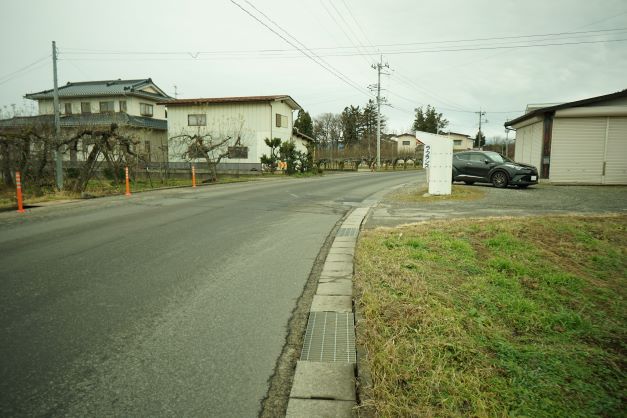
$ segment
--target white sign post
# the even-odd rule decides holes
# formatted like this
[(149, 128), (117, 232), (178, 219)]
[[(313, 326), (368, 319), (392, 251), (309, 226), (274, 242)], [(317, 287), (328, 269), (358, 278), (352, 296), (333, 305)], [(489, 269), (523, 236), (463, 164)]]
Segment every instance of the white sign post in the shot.
[(428, 193), (432, 195), (451, 195), (452, 171), (453, 142), (449, 137), (420, 131), (416, 131), (416, 138), (424, 144), (423, 166), (426, 170), (428, 185)]

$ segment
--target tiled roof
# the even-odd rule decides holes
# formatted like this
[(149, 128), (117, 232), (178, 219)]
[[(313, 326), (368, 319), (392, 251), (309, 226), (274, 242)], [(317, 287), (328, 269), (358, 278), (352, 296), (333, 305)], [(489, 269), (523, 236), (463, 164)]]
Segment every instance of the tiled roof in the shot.
[[(163, 120), (131, 115), (124, 113), (95, 113), (86, 115), (75, 115), (61, 116), (60, 121), (61, 127), (107, 126), (115, 123), (121, 126), (127, 126), (159, 130), (167, 130), (167, 121)], [(17, 128), (40, 125), (53, 125), (54, 121), (53, 115), (38, 115), (40, 116), (22, 117), (16, 117), (9, 119), (0, 120), (0, 129), (5, 128)]]
[[(65, 85), (58, 88), (59, 98), (82, 97), (105, 96), (136, 95), (150, 97), (157, 100), (162, 99), (169, 99), (170, 97), (165, 94), (157, 94), (140, 90), (148, 86), (153, 87), (159, 91), (162, 91), (149, 79), (123, 80), (109, 80), (81, 82), (69, 82)], [(53, 89), (24, 95), (26, 98), (35, 100), (42, 99), (53, 99)]]
[(281, 101), (285, 101), (295, 110), (301, 109), (300, 105), (288, 95), (271, 95), (269, 96), (250, 96), (228, 97), (202, 98), (180, 99), (162, 101), (158, 104), (161, 104), (170, 106), (185, 105), (220, 104), (225, 103), (241, 103), (262, 102)]

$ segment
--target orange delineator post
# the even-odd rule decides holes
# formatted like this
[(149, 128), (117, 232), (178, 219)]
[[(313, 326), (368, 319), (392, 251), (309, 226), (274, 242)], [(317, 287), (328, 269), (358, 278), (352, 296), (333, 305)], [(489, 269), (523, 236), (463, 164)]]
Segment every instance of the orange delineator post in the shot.
[(130, 196), (131, 194), (130, 190), (129, 175), (129, 171), (128, 167), (125, 167), (125, 174), (126, 190), (125, 194), (126, 196)]
[(196, 188), (196, 182), (195, 167), (196, 166), (192, 165), (192, 187), (195, 188)]
[(16, 177), (16, 187), (17, 199), (18, 207), (17, 212), (22, 213), (26, 212), (25, 211), (23, 207), (23, 198), (22, 194), (21, 177), (20, 172), (16, 172), (15, 179)]

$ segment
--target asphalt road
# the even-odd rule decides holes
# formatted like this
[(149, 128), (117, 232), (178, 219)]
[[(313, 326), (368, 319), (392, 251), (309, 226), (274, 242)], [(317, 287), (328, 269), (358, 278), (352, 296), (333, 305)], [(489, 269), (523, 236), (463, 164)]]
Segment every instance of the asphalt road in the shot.
[(285, 339), (287, 324), (321, 247), (331, 230), (350, 208), (377, 192), (381, 194), (394, 186), (423, 178), (417, 172), (359, 173), (318, 178), (245, 183), (163, 191), (101, 199), (32, 210), (28, 214), (0, 213), (0, 365), (0, 416), (214, 416), (245, 417), (256, 416)]

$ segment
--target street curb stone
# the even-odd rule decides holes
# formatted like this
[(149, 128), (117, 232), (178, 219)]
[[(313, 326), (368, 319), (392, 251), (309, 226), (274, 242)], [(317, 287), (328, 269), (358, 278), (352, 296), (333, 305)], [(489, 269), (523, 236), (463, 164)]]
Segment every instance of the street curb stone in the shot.
[(334, 363), (303, 361), (298, 361), (297, 364), (292, 389), (290, 394), (290, 398), (310, 399), (323, 399), (334, 400), (355, 401), (356, 397), (354, 367), (353, 363)]
[[(356, 416), (356, 363), (351, 363), (298, 361), (286, 414), (287, 417), (326, 417), (349, 418)], [(355, 248), (360, 228), (371, 207), (356, 207), (339, 228), (357, 230), (355, 235), (335, 237), (326, 259), (319, 279), (317, 291), (312, 300), (310, 312), (327, 312), (352, 313), (353, 277)]]

